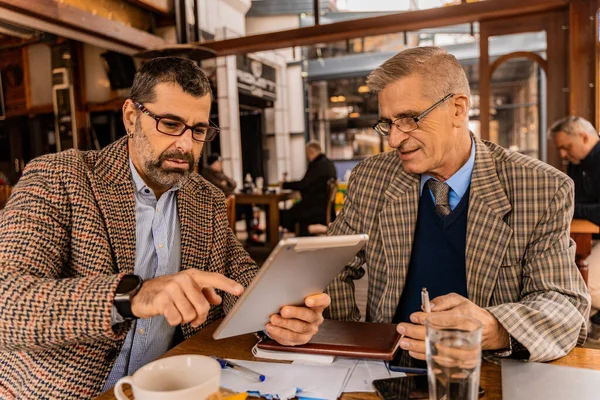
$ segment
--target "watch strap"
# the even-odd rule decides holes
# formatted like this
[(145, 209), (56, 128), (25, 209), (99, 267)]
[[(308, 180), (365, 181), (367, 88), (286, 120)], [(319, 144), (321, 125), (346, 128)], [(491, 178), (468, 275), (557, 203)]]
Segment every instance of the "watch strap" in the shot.
[(496, 350), (492, 352), (493, 357), (500, 358), (509, 358), (514, 359), (525, 360), (529, 359), (530, 355), (528, 350), (519, 342), (513, 337), (509, 335), (509, 348), (502, 349)]
[[(143, 282), (142, 278), (136, 275), (127, 275), (123, 277), (116, 291), (113, 303), (120, 316), (126, 321), (130, 321), (138, 318), (133, 313), (131, 307), (131, 300), (140, 290)], [(126, 279), (130, 282), (137, 279), (137, 284), (133, 287), (123, 288), (122, 286)]]

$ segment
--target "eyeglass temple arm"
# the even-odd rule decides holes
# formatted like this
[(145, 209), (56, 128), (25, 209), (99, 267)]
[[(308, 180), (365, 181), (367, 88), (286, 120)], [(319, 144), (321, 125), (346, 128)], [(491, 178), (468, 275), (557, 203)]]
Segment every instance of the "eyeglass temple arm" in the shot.
[(455, 93), (451, 93), (445, 96), (437, 102), (427, 109), (417, 117), (414, 117), (414, 122), (418, 122), (428, 115), (433, 110), (448, 99), (455, 95), (453, 94)]

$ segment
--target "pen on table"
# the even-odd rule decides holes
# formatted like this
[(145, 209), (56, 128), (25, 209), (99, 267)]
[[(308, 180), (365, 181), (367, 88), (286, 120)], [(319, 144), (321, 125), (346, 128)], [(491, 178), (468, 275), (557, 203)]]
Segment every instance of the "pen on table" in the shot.
[(431, 309), (430, 305), (429, 296), (426, 288), (422, 288), (421, 296), (423, 311), (427, 313), (431, 313)]
[(427, 369), (421, 368), (412, 367), (396, 366), (392, 366), (388, 365), (388, 369), (393, 372), (401, 372), (406, 373), (424, 375), (422, 374), (427, 374)]
[(265, 381), (266, 377), (263, 375), (250, 369), (232, 362), (221, 358), (213, 357), (220, 364), (222, 369), (228, 368), (232, 369), (247, 376), (260, 382)]

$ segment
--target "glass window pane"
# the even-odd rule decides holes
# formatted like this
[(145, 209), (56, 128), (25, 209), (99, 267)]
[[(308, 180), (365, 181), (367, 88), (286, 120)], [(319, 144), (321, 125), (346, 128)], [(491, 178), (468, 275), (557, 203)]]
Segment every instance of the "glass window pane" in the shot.
[(504, 62), (492, 73), (491, 88), (490, 129), (490, 140), (499, 144), (511, 150), (520, 152), (540, 159), (540, 138), (544, 136), (540, 127), (540, 95), (543, 83), (543, 71), (537, 63), (527, 58), (514, 58)]

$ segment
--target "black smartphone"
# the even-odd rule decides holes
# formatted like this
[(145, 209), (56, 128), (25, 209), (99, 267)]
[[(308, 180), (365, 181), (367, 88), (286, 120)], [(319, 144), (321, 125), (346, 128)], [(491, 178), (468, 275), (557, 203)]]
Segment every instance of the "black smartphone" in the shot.
[[(429, 399), (428, 384), (427, 375), (415, 375), (395, 378), (375, 380), (371, 383), (378, 396), (383, 400), (402, 400), (425, 399)], [(479, 386), (479, 398), (483, 397), (485, 391)]]

